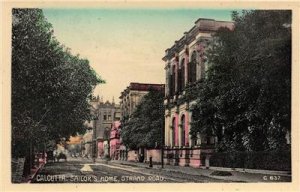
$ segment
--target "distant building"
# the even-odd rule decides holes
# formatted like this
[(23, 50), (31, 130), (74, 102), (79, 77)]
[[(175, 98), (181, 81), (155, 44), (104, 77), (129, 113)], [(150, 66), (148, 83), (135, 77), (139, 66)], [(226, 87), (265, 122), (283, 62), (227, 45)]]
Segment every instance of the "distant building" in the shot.
[(130, 117), (138, 104), (139, 104), (144, 95), (146, 95), (149, 91), (150, 88), (154, 90), (161, 91), (165, 90), (164, 89), (164, 84), (152, 84), (140, 83), (132, 82), (122, 93), (121, 91), (120, 102), (120, 106), (122, 119), (125, 119)]
[[(136, 106), (140, 104), (140, 102), (144, 96), (148, 93), (150, 89), (157, 91), (164, 92), (165, 88), (165, 84), (155, 84), (139, 83), (133, 82), (122, 92), (121, 93), (120, 99), (121, 119), (122, 123), (125, 123), (125, 125), (122, 125), (123, 128), (126, 128), (126, 123), (130, 118), (136, 108)], [(122, 143), (122, 138), (120, 138), (120, 146), (119, 151), (121, 161), (122, 160), (130, 160), (128, 161), (136, 160), (138, 155), (139, 153), (139, 155), (143, 154), (144, 157), (146, 155), (146, 151), (144, 149), (140, 149), (137, 151), (128, 151), (128, 150)]]
[(205, 135), (197, 134), (197, 139), (192, 139), (189, 133), (192, 120), (192, 113), (190, 110), (192, 105), (197, 101), (182, 99), (185, 95), (187, 86), (191, 89), (200, 79), (205, 78), (205, 72), (209, 66), (205, 55), (206, 50), (212, 45), (213, 41), (212, 35), (221, 27), (233, 29), (234, 25), (233, 22), (217, 21), (210, 19), (203, 19), (201, 18), (196, 21), (194, 26), (187, 32), (185, 32), (183, 37), (177, 41), (175, 43), (172, 47), (166, 50), (163, 59), (165, 63), (166, 85), (164, 106), (165, 104), (165, 149), (164, 160), (167, 164), (198, 167), (207, 164), (210, 156), (209, 155), (213, 150), (215, 139), (212, 135)]
[(120, 120), (121, 115), (120, 113), (120, 109), (118, 104), (115, 104), (114, 100), (114, 98), (112, 102), (107, 101), (103, 103), (103, 99), (100, 99), (99, 96), (98, 96), (91, 101), (91, 109), (93, 114), (96, 114), (96, 119), (88, 123), (90, 127), (94, 129), (96, 126), (96, 130), (97, 150), (95, 153), (97, 153), (97, 157), (101, 157), (102, 158), (108, 156), (109, 156), (109, 141), (110, 137), (111, 125), (115, 120)]

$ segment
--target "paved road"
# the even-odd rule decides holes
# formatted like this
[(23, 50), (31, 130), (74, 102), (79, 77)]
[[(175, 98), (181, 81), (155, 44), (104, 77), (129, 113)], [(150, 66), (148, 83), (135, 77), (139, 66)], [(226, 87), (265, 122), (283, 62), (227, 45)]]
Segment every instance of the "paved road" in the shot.
[(73, 161), (49, 163), (45, 165), (43, 169), (39, 172), (33, 181), (33, 183), (175, 183), (180, 183), (191, 182), (195, 183), (210, 182), (224, 182), (224, 180), (215, 179), (203, 176), (191, 176), (183, 173), (179, 173), (169, 172), (164, 170), (145, 168), (128, 166), (128, 165), (113, 164), (99, 163), (92, 163), (88, 161), (80, 161), (76, 160), (78, 161)]

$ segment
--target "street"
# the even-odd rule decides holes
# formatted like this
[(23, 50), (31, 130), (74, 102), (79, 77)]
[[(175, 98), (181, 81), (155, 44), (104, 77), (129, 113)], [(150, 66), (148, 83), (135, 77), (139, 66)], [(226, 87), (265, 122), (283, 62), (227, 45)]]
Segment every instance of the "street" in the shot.
[(51, 162), (46, 164), (40, 172), (36, 176), (33, 181), (33, 183), (175, 183), (182, 182), (180, 183), (189, 182), (199, 183), (210, 182), (224, 182), (224, 180), (215, 179), (203, 176), (193, 176), (182, 173), (170, 172), (164, 170), (138, 167), (128, 166), (129, 165), (114, 164), (102, 162), (92, 163), (91, 161), (83, 160), (69, 160), (71, 161), (54, 162), (56, 163)]

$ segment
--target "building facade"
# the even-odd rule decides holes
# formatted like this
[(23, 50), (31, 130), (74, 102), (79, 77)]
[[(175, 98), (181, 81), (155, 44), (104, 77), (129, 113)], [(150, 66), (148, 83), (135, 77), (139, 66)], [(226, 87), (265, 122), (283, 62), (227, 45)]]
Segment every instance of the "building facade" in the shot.
[(119, 121), (114, 121), (111, 125), (110, 142), (110, 158), (114, 160), (120, 160), (121, 158), (123, 159), (124, 154), (120, 152), (121, 140), (120, 141), (121, 127), (121, 122)]
[[(150, 89), (157, 91), (159, 91), (164, 92), (165, 86), (164, 84), (152, 84), (140, 83), (132, 82), (122, 93), (121, 91), (120, 102), (121, 116), (121, 120), (123, 124), (122, 127), (126, 127), (126, 123), (130, 118), (136, 107), (140, 102), (144, 96), (148, 93)], [(144, 157), (146, 154), (145, 150), (141, 149), (137, 151), (128, 151), (124, 145), (123, 145), (121, 141), (120, 149), (120, 159), (123, 160), (135, 161), (137, 160), (139, 155), (143, 154)], [(122, 141), (122, 138), (119, 140)]]
[(96, 134), (94, 135), (93, 136), (96, 141), (96, 146), (97, 146), (96, 150), (93, 151), (93, 153), (96, 153), (96, 157), (101, 158), (108, 157), (109, 155), (109, 144), (111, 128), (111, 124), (115, 121), (120, 119), (121, 114), (120, 113), (120, 109), (119, 105), (114, 102), (114, 98), (111, 103), (110, 101), (103, 102), (103, 99), (100, 99), (99, 96), (98, 96), (91, 101), (91, 110), (95, 117), (91, 122), (87, 123), (88, 127), (92, 128), (94, 129)]
[(138, 104), (139, 104), (144, 95), (146, 95), (149, 91), (150, 88), (154, 90), (161, 91), (165, 90), (164, 89), (164, 84), (154, 84), (138, 83), (132, 82), (122, 93), (121, 91), (120, 102), (121, 116), (123, 120), (130, 117)]
[(195, 101), (191, 100), (181, 99), (185, 96), (187, 87), (191, 88), (200, 80), (205, 77), (205, 72), (208, 68), (208, 64), (206, 60), (205, 51), (213, 44), (213, 38), (212, 36), (219, 28), (224, 27), (228, 28), (232, 30), (234, 26), (233, 22), (217, 21), (210, 19), (203, 19), (199, 18), (195, 23), (194, 27), (187, 32), (185, 32), (183, 37), (179, 40), (170, 48), (166, 50), (163, 59), (165, 62), (165, 73), (166, 80), (165, 99), (164, 103), (165, 107), (165, 146), (164, 159), (165, 163), (174, 165), (198, 167), (210, 164), (209, 163), (209, 158), (214, 148), (215, 138), (210, 135), (203, 135), (197, 134), (196, 139), (192, 139), (189, 133), (192, 120), (192, 114), (190, 110)]

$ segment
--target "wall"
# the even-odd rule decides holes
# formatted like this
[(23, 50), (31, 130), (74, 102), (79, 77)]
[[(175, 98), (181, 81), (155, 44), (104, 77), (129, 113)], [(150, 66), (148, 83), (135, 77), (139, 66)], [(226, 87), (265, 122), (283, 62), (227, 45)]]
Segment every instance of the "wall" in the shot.
[(130, 150), (129, 152), (128, 150), (127, 161), (136, 161), (137, 163), (138, 159), (138, 151), (134, 150)]
[(120, 143), (118, 138), (114, 138), (116, 139), (111, 139), (110, 142), (110, 157), (113, 159), (118, 160), (119, 158), (118, 150), (119, 144)]
[(152, 162), (160, 163), (161, 161), (161, 150), (159, 149), (148, 149), (150, 150), (146, 150), (146, 162), (149, 162), (150, 160), (150, 155), (152, 158)]
[(98, 148), (97, 153), (98, 151), (98, 157), (103, 158), (104, 156), (104, 150), (103, 141), (98, 141)]
[(185, 146), (191, 146), (192, 142), (191, 137), (189, 134), (190, 130), (191, 112), (188, 109), (189, 107), (187, 103), (186, 103), (179, 105), (179, 108), (175, 107), (168, 109), (166, 109), (165, 114), (165, 146), (172, 146), (172, 127), (171, 129), (173, 118), (177, 119), (176, 120), (175, 127), (176, 133), (175, 140), (176, 138), (175, 146), (182, 146), (181, 137), (182, 139), (181, 130), (182, 129), (181, 124), (182, 124), (181, 119), (184, 114), (185, 118), (185, 123), (184, 121), (185, 127), (184, 126), (185, 132)]

